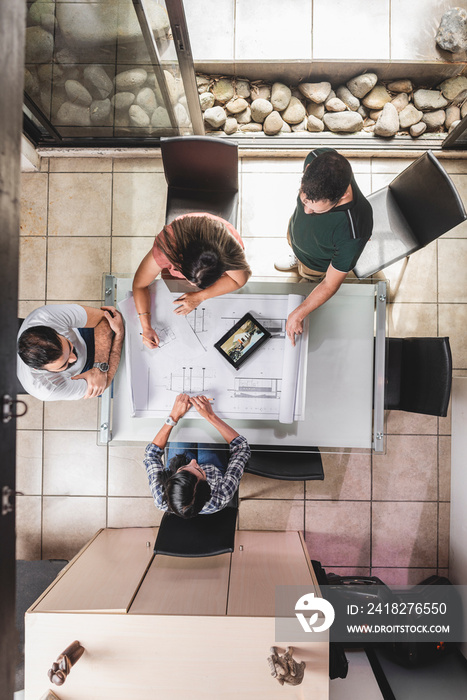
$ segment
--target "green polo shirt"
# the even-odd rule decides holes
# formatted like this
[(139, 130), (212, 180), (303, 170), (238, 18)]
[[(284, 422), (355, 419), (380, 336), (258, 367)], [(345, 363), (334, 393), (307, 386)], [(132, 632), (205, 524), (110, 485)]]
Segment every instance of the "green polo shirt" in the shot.
[[(337, 271), (346, 272), (352, 270), (371, 235), (373, 226), (373, 218), (371, 206), (358, 187), (352, 174), (351, 183), (354, 200), (323, 214), (305, 214), (303, 205), (298, 195), (296, 208), (289, 222), (289, 232), (294, 253), (305, 266), (316, 271), (326, 272), (330, 263)], [(308, 154), (304, 164), (304, 169), (320, 153), (333, 150), (328, 148), (318, 148)]]

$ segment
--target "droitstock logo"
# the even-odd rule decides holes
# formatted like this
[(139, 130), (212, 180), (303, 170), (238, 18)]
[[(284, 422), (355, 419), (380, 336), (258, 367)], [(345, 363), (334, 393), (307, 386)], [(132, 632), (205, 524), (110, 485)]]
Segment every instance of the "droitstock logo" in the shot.
[[(300, 597), (295, 606), (295, 614), (303, 629), (306, 633), (315, 632), (323, 632), (330, 628), (335, 618), (335, 612), (331, 603), (323, 598), (316, 598), (314, 593), (307, 593)], [(317, 613), (322, 613), (324, 617), (323, 621), (317, 625), (319, 617)], [(303, 613), (307, 613), (309, 617), (308, 621)]]

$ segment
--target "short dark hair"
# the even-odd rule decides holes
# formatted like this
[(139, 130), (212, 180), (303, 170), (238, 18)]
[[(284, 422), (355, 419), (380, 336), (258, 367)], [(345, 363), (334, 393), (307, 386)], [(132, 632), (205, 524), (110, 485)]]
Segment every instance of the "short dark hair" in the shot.
[(308, 200), (315, 202), (323, 200), (328, 200), (333, 203), (338, 202), (344, 194), (350, 183), (352, 175), (352, 170), (349, 162), (345, 157), (334, 151), (327, 151), (320, 154), (310, 162), (303, 175), (301, 183), (301, 192), (303, 192)]
[(180, 467), (187, 466), (190, 460), (187, 454), (183, 453), (174, 456), (168, 464), (168, 468), (159, 473), (157, 479), (163, 491), (163, 503), (166, 503), (169, 512), (185, 519), (196, 517), (204, 506), (211, 499), (211, 488), (207, 481), (199, 479), (192, 473), (186, 470), (178, 471)]
[(46, 365), (59, 359), (63, 353), (63, 347), (58, 333), (52, 328), (45, 326), (34, 326), (25, 330), (21, 335), (18, 341), (18, 353), (22, 361), (31, 368), (37, 369), (41, 369)]

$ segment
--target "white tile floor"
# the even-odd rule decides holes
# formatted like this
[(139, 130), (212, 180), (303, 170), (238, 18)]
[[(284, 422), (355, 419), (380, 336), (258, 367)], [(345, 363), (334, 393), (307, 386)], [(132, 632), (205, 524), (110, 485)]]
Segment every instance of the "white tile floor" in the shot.
[[(297, 0), (287, 3), (277, 0), (257, 0), (253, 3), (249, 0), (184, 0), (184, 4), (195, 61), (212, 60), (224, 61), (257, 60), (277, 60), (278, 55), (283, 60), (324, 60), (333, 59), (378, 61), (385, 60), (421, 60), (436, 61), (444, 57), (436, 45), (434, 39), (443, 13), (454, 5), (448, 0), (373, 0), (363, 6), (360, 0)], [(455, 5), (467, 9), (466, 0), (460, 0)]]
[(390, 58), (390, 10), (391, 0), (378, 0), (367, 5), (363, 13), (360, 0), (336, 0), (330, 3), (325, 0), (313, 0), (313, 59), (339, 59), (378, 60)]
[[(388, 454), (377, 457), (356, 454), (324, 455), (325, 482), (275, 482), (248, 475), (241, 482), (240, 528), (303, 529), (312, 556), (321, 560), (324, 566), (342, 572), (372, 572), (388, 583), (414, 582), (448, 565), (450, 420), (392, 412), (388, 415)], [(123, 159), (87, 158), (57, 158), (50, 161), (49, 171), (24, 175), (22, 199), (20, 316), (45, 302), (76, 301), (99, 305), (103, 272), (133, 272), (164, 221), (166, 188), (159, 157)], [(150, 498), (141, 461), (142, 448), (96, 445), (97, 400), (45, 404), (28, 397), (29, 413), (18, 424), (18, 490), (25, 494), (18, 497), (18, 557), (71, 557), (100, 526), (156, 525), (161, 517)], [(407, 267), (400, 263), (385, 271), (391, 283), (389, 330), (392, 335), (450, 335), (456, 372), (467, 371), (467, 343), (464, 330), (467, 320), (467, 225), (463, 225), (411, 257)], [(293, 209), (303, 163), (301, 158), (269, 159), (242, 159), (240, 165), (241, 202), (239, 224), (254, 275), (284, 279), (273, 267), (274, 259), (283, 247), (286, 224)], [(382, 186), (411, 162), (404, 159), (352, 159), (356, 178), (365, 194)], [(467, 203), (467, 161), (444, 161)]]

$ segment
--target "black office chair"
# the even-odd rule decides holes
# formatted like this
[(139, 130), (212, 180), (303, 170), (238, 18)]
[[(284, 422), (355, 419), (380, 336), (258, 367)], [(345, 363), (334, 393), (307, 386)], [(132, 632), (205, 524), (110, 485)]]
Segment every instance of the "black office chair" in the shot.
[(165, 512), (160, 525), (154, 548), (155, 554), (183, 557), (202, 557), (213, 556), (228, 552), (232, 552), (234, 548), (235, 531), (238, 512), (238, 490), (228, 505), (221, 510), (211, 514), (199, 515), (186, 520), (176, 515)]
[(323, 464), (318, 448), (265, 445), (251, 445), (252, 452), (248, 463), (245, 472), (272, 479), (293, 481), (312, 480), (324, 480)]
[(236, 143), (227, 142), (209, 137), (185, 136), (161, 139), (161, 152), (168, 189), (166, 212), (166, 223), (183, 214), (194, 212), (207, 212), (222, 217), (236, 227), (238, 208), (238, 148)]
[(449, 338), (387, 338), (387, 364), (385, 402), (385, 407), (389, 409), (445, 417), (447, 413), (451, 391), (452, 379), (452, 359)]
[(371, 194), (368, 198), (373, 210), (374, 226), (371, 238), (365, 247), (354, 269), (355, 274), (359, 279), (368, 277), (420, 249), (467, 219), (467, 214), (461, 199), (451, 179), (430, 150), (426, 152), (397, 177), (386, 187)]

